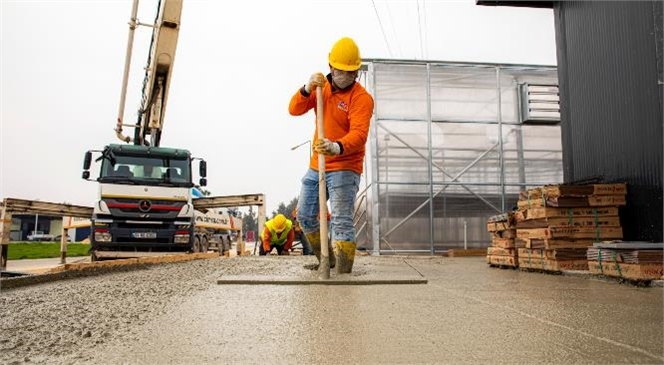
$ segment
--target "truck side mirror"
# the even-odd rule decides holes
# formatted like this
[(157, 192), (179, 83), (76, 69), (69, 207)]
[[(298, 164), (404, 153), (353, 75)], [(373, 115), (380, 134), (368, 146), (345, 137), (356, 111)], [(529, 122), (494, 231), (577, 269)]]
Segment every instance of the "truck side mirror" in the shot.
[(205, 178), (207, 175), (207, 165), (205, 160), (201, 160), (199, 166), (199, 175), (203, 178)]
[(84, 158), (83, 169), (85, 170), (89, 170), (91, 166), (92, 154), (89, 150), (88, 153), (87, 151)]
[(205, 186), (207, 185), (207, 181), (206, 178), (201, 178), (199, 182), (200, 187), (201, 186)]
[(87, 180), (88, 180), (90, 176), (90, 172), (88, 170), (84, 170), (86, 171), (83, 171), (82, 175), (82, 179)]

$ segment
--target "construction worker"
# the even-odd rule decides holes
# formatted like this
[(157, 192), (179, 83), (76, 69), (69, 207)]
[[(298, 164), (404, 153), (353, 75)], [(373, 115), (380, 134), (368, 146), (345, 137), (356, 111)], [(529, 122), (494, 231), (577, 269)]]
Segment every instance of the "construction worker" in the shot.
[(314, 255), (313, 251), (304, 234), (297, 220), (297, 208), (295, 208), (291, 214), (293, 224), (294, 236), (294, 240), (299, 240), (302, 246), (302, 255)]
[[(333, 46), (328, 56), (329, 72), (326, 76), (321, 73), (313, 73), (308, 82), (292, 96), (289, 106), (289, 113), (294, 116), (302, 115), (316, 108), (318, 96), (323, 98), (323, 127), (325, 139), (317, 139), (318, 134), (317, 125), (314, 134), (314, 153), (310, 159), (309, 168), (303, 177), (297, 208), (297, 218), (320, 264), (321, 245), (320, 240), (318, 170), (318, 154), (325, 155), (327, 193), (332, 214), (330, 224), (330, 230), (332, 237), (330, 249), (330, 267), (336, 267), (338, 273), (351, 273), (353, 265), (356, 247), (353, 220), (355, 198), (359, 189), (360, 177), (363, 171), (365, 148), (374, 106), (373, 97), (356, 80), (361, 63), (360, 50), (352, 38), (345, 37), (338, 40)], [(322, 89), (322, 95), (317, 95), (316, 89), (319, 85)]]
[(274, 218), (266, 222), (262, 237), (262, 244), (258, 255), (266, 255), (270, 253), (274, 247), (277, 249), (278, 255), (289, 255), (294, 239), (293, 223), (282, 214), (277, 214)]

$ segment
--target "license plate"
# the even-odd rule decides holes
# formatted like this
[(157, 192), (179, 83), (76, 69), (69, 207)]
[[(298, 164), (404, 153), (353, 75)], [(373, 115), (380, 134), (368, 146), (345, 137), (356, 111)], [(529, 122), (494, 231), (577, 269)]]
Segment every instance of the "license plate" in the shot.
[(157, 237), (156, 232), (135, 232), (131, 235), (135, 238), (149, 239), (153, 239)]

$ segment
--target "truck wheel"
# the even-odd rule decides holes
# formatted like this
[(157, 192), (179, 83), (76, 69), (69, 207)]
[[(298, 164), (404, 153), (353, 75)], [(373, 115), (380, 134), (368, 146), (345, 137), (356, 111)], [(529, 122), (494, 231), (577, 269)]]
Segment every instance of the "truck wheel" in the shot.
[(225, 238), (227, 239), (222, 239), (224, 252), (227, 252), (231, 250), (231, 243), (229, 238)]
[(201, 244), (200, 239), (197, 235), (194, 239), (193, 246), (193, 252), (196, 253), (201, 252)]
[(209, 243), (206, 237), (202, 237), (201, 242), (201, 252), (206, 253), (208, 252), (209, 248)]

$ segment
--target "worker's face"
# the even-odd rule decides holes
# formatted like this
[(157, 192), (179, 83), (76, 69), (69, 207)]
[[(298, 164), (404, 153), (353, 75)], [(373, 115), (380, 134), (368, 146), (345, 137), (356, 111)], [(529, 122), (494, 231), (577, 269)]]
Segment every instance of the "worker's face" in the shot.
[(345, 71), (336, 69), (330, 65), (331, 77), (332, 75), (332, 80), (335, 86), (340, 89), (344, 89), (352, 84), (355, 80), (359, 71)]

